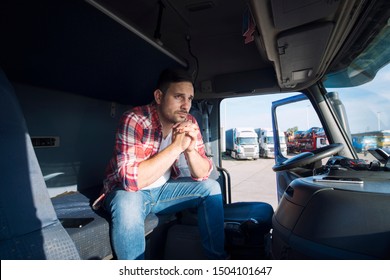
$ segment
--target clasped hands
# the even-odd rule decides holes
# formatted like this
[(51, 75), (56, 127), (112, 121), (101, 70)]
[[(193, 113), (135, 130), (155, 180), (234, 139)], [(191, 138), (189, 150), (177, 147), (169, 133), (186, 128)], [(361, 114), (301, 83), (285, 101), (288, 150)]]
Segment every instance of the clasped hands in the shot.
[(180, 145), (181, 149), (185, 152), (191, 152), (195, 150), (195, 146), (199, 129), (197, 125), (189, 121), (185, 121), (183, 122), (177, 123), (173, 126), (172, 131), (173, 132), (172, 137), (172, 141), (175, 143)]

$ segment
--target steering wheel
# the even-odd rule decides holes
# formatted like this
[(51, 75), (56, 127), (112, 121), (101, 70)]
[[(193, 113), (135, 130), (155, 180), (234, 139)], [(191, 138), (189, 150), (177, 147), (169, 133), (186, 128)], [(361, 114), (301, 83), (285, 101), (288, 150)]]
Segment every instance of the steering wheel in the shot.
[(272, 168), (274, 172), (288, 170), (298, 167), (301, 167), (314, 162), (318, 161), (322, 159), (333, 155), (341, 151), (345, 146), (341, 143), (334, 143), (314, 150), (310, 152), (304, 152), (297, 155), (273, 166)]

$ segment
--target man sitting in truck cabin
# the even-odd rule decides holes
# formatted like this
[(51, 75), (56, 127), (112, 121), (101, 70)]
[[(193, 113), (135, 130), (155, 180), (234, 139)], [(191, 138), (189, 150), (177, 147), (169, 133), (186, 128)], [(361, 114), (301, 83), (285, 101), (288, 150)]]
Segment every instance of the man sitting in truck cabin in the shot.
[(187, 72), (177, 69), (168, 69), (161, 72), (154, 95), (154, 101), (148, 105), (136, 107), (124, 113), (121, 119), (116, 135), (114, 154), (108, 165), (102, 194), (104, 208), (111, 214), (112, 224), (111, 232), (113, 249), (118, 259), (143, 259), (145, 250), (144, 221), (146, 216), (150, 213), (174, 213), (187, 208), (196, 208), (198, 213), (198, 224), (205, 255), (210, 259), (220, 259), (225, 258), (224, 245), (224, 229), (222, 196), (219, 183), (214, 180), (208, 178), (212, 168), (212, 163), (205, 153), (204, 145), (197, 121), (189, 113), (194, 95), (194, 89), (191, 77)]

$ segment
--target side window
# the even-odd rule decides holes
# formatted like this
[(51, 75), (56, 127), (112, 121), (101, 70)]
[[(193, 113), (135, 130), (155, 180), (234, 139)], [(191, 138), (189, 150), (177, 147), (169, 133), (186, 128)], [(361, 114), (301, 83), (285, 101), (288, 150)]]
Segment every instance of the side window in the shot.
[(287, 147), (287, 158), (303, 152), (308, 152), (320, 148), (329, 144), (326, 134), (316, 113), (312, 106), (305, 96), (298, 93), (294, 96), (283, 99), (277, 101), (278, 105), (276, 108), (277, 121), (278, 125), (279, 136), (284, 136)]
[[(232, 202), (245, 201), (266, 201), (276, 208), (278, 203), (276, 188), (275, 172), (271, 169), (275, 163), (275, 150), (284, 157), (292, 157), (298, 153), (329, 144), (317, 116), (309, 101), (303, 100), (298, 103), (293, 103), (277, 108), (279, 139), (276, 139), (272, 125), (272, 104), (276, 101), (290, 98), (301, 93), (284, 93), (225, 99), (221, 102), (220, 109), (221, 161), (222, 167), (230, 173), (231, 183), (231, 193)], [(279, 145), (274, 145), (277, 140)]]

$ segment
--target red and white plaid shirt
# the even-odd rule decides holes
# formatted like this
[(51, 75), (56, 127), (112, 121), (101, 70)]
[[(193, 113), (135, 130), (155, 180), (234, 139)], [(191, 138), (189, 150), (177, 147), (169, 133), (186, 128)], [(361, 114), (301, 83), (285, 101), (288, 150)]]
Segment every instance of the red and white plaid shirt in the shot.
[[(104, 193), (107, 193), (117, 186), (119, 186), (128, 191), (138, 191), (137, 181), (138, 175), (138, 167), (140, 163), (158, 153), (162, 137), (162, 127), (158, 115), (155, 103), (143, 106), (135, 107), (131, 110), (124, 113), (121, 119), (119, 127), (116, 134), (115, 148), (113, 157), (110, 161), (106, 171), (106, 178), (104, 181)], [(212, 169), (212, 165), (211, 160), (207, 158), (201, 133), (199, 131), (197, 139), (196, 149), (202, 157), (208, 159), (210, 166), (208, 176), (201, 178), (192, 178), (198, 181), (207, 179)], [(180, 174), (180, 170), (177, 165), (178, 159), (172, 166), (171, 178), (177, 178)], [(195, 118), (188, 114), (187, 120), (192, 122), (198, 125)]]

